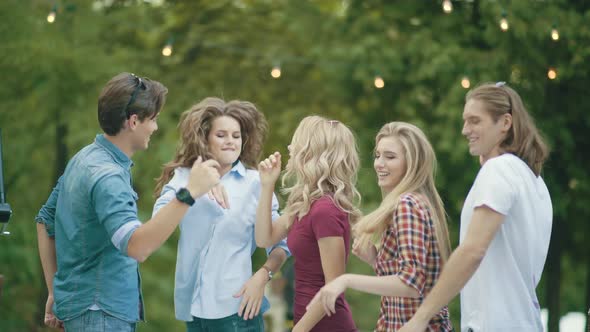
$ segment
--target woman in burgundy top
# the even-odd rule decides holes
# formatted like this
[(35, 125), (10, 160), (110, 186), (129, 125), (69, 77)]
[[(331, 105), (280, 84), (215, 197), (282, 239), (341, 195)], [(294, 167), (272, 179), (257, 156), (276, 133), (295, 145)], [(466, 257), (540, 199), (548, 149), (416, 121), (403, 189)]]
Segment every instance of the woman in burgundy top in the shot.
[(275, 184), (281, 172), (281, 156), (277, 151), (259, 164), (259, 171), (262, 185), (256, 220), (255, 232), (257, 245), (261, 247), (271, 246), (286, 236), (290, 251), (295, 260), (295, 289), (294, 312), (295, 323), (294, 332), (305, 331), (313, 331), (348, 332), (357, 331), (349, 307), (341, 293), (335, 301), (335, 309), (333, 314), (326, 317), (320, 303), (308, 307), (309, 303), (322, 286), (344, 273), (349, 253), (350, 241), (350, 223), (359, 218), (360, 213), (355, 204), (360, 197), (355, 187), (357, 172), (360, 164), (354, 136), (348, 127), (338, 121), (328, 120), (318, 116), (309, 116), (302, 120), (295, 132), (289, 148), (289, 158), (283, 183), (288, 182), (293, 185), (282, 190), (289, 195), (283, 216), (271, 223), (271, 200)]
[[(443, 205), (434, 184), (434, 173), (436, 161), (434, 152), (426, 137), (420, 129), (410, 124), (401, 122), (392, 122), (383, 126), (376, 138), (374, 166), (384, 198), (379, 208), (361, 219), (355, 227), (356, 240), (353, 249), (354, 253), (373, 267), (377, 276), (342, 275), (324, 287), (313, 300), (312, 304), (321, 303), (328, 315), (333, 312), (339, 295), (348, 287), (382, 296), (380, 314), (374, 331), (396, 331), (410, 320), (439, 277), (443, 264), (451, 253), (446, 220)], [(447, 307), (443, 307), (429, 322), (428, 331), (452, 331)], [(373, 243), (373, 239), (381, 238), (378, 249)]]

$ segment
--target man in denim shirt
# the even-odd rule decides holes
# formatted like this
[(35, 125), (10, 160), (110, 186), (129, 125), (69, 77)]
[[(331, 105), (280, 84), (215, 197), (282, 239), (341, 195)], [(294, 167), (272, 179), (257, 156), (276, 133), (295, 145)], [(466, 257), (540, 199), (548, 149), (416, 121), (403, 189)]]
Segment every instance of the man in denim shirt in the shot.
[(150, 220), (143, 224), (138, 219), (136, 202), (137, 196), (131, 184), (131, 157), (135, 152), (147, 149), (151, 134), (157, 129), (157, 117), (165, 102), (167, 90), (161, 83), (123, 72), (111, 79), (100, 94), (98, 102), (98, 119), (104, 134), (97, 136), (94, 142), (81, 150), (71, 159), (48, 199), (36, 218), (40, 257), (48, 290), (48, 297), (45, 310), (45, 325), (56, 328), (64, 327), (68, 331), (134, 331), (136, 322), (144, 318), (138, 262), (142, 262), (170, 236), (196, 197), (203, 195), (219, 182), (218, 164), (212, 160), (202, 162), (200, 157), (192, 166), (187, 186), (178, 190), (175, 198)]

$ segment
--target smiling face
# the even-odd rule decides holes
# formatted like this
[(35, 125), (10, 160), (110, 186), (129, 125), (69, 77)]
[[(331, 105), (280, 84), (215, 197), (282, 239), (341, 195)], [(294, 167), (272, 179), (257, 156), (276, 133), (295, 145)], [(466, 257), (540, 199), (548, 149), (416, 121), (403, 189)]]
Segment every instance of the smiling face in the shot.
[(240, 125), (236, 119), (228, 116), (222, 116), (215, 118), (212, 122), (212, 126), (208, 136), (208, 148), (213, 157), (220, 165), (222, 174), (227, 173), (231, 168), (233, 163), (237, 161), (241, 153), (242, 141), (241, 130)]
[(406, 164), (405, 151), (399, 139), (393, 136), (387, 136), (389, 137), (384, 137), (379, 140), (375, 149), (374, 168), (376, 172), (379, 186), (384, 193), (389, 193), (397, 186), (405, 175), (406, 171)]
[(135, 151), (145, 150), (148, 148), (150, 139), (152, 134), (158, 129), (157, 120), (157, 116), (153, 118), (145, 118), (143, 121), (138, 119), (136, 115), (133, 115), (129, 121), (135, 121), (134, 131), (134, 139), (132, 145), (132, 149), (135, 153)]
[(469, 149), (470, 154), (474, 156), (480, 156), (482, 162), (499, 155), (502, 153), (500, 147), (511, 125), (511, 118), (510, 114), (503, 114), (496, 122), (489, 112), (485, 109), (485, 105), (482, 101), (475, 99), (469, 99), (465, 105), (463, 115), (464, 125), (461, 133), (468, 139)]

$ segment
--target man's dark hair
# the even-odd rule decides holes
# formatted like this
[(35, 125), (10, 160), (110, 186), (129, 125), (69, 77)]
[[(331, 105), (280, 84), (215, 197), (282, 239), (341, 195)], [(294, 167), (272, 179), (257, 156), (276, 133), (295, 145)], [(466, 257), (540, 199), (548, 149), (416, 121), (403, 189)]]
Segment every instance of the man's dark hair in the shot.
[(154, 119), (165, 104), (166, 97), (168, 90), (164, 85), (159, 82), (137, 76), (133, 74), (124, 72), (113, 77), (105, 86), (101, 92), (98, 101), (98, 117), (99, 123), (103, 131), (108, 135), (114, 136), (118, 134), (122, 128), (124, 121), (134, 114), (136, 114), (141, 122), (147, 118)]

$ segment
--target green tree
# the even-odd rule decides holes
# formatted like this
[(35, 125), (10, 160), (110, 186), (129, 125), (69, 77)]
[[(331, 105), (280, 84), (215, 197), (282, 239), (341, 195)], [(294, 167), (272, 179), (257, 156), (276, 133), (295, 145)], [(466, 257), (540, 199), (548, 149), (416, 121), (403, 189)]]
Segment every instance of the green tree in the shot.
[[(377, 129), (387, 121), (399, 120), (415, 123), (425, 131), (435, 148), (439, 160), (438, 185), (447, 209), (452, 237), (457, 245), (460, 208), (479, 166), (469, 154), (460, 132), (465, 91), (460, 84), (461, 77), (468, 77), (472, 86), (483, 81), (506, 81), (520, 93), (554, 151), (543, 173), (553, 198), (555, 220), (547, 270), (538, 289), (542, 306), (550, 308), (550, 331), (557, 331), (558, 318), (567, 311), (587, 312), (590, 296), (590, 263), (584, 243), (590, 211), (584, 199), (589, 193), (590, 183), (586, 176), (589, 117), (589, 103), (584, 97), (588, 86), (590, 46), (590, 4), (576, 1), (453, 1), (454, 12), (444, 15), (439, 1), (321, 1), (253, 0), (95, 1), (69, 0), (57, 1), (57, 18), (52, 25), (45, 20), (53, 4), (38, 0), (0, 2), (0, 31), (3, 37), (0, 60), (0, 126), (3, 131), (7, 197), (14, 211), (10, 237), (1, 238), (0, 273), (5, 274), (4, 291), (0, 303), (0, 331), (41, 331), (46, 290), (37, 256), (34, 218), (68, 159), (100, 131), (96, 119), (96, 99), (104, 83), (118, 72), (127, 71), (159, 80), (169, 87), (169, 97), (150, 150), (134, 157), (134, 184), (140, 195), (139, 207), (142, 221), (150, 218), (153, 201), (152, 190), (162, 164), (172, 158), (178, 137), (176, 126), (180, 113), (205, 96), (252, 100), (267, 116), (271, 129), (265, 153), (284, 152), (298, 121), (308, 114), (319, 114), (345, 122), (356, 131), (363, 163), (358, 186), (363, 196), (362, 208), (368, 212), (381, 201), (374, 177), (371, 154)], [(148, 323), (139, 325), (142, 331), (182, 330), (184, 326), (173, 318), (173, 277), (177, 238), (176, 234), (142, 266)], [(360, 330), (372, 330), (378, 314), (379, 297), (351, 291), (347, 296)], [(351, 256), (349, 271), (371, 274), (371, 268)], [(497, 25), (504, 9), (511, 28), (503, 33)], [(451, 303), (452, 319), (457, 328), (459, 320), (458, 300)], [(164, 58), (160, 49), (169, 41), (173, 41), (173, 55)], [(283, 74), (277, 79), (270, 77), (270, 68), (279, 64)], [(551, 41), (549, 32), (554, 25), (559, 29), (560, 41)], [(377, 75), (384, 79), (385, 87), (378, 89), (372, 84)], [(546, 77), (549, 66), (557, 68), (557, 80)], [(261, 264), (263, 253), (256, 253), (255, 266)]]

